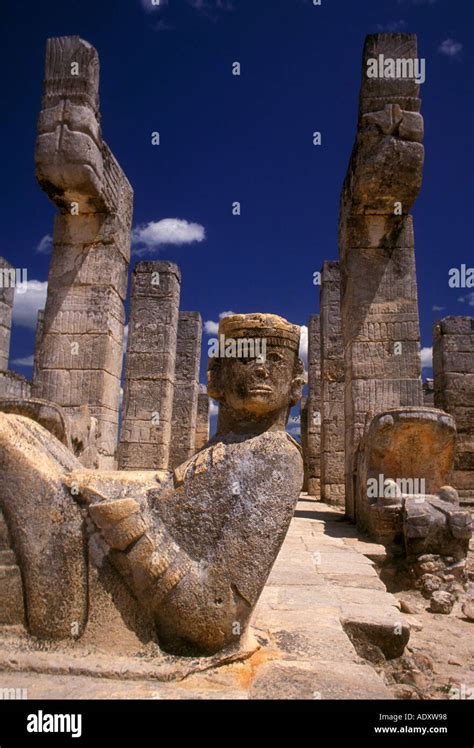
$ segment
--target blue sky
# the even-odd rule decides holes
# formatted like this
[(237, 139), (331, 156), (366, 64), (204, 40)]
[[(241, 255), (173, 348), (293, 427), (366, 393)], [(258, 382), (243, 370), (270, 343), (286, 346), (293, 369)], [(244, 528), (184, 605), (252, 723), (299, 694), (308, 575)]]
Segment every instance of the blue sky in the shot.
[[(31, 289), (16, 302), (10, 368), (29, 376), (32, 369), (18, 363), (32, 354), (34, 310), (44, 294), (49, 262), (48, 246), (55, 210), (34, 180), (35, 127), (40, 105), (46, 37), (77, 33), (98, 48), (101, 64), (101, 110), (104, 136), (133, 184), (135, 237), (148, 225), (168, 219), (179, 219), (148, 228), (148, 257), (174, 260), (182, 269), (181, 309), (200, 311), (204, 321), (217, 321), (221, 312), (269, 311), (302, 325), (319, 309), (318, 289), (312, 282), (324, 259), (337, 259), (338, 200), (355, 134), (362, 48), (365, 34), (380, 31), (417, 32), (420, 57), (426, 58), (426, 80), (421, 89), (426, 154), (423, 186), (414, 209), (422, 346), (430, 349), (433, 319), (450, 314), (474, 314), (474, 290), (449, 288), (449, 268), (473, 265), (473, 46), (474, 2), (467, 0), (321, 0), (320, 7), (306, 0), (168, 0), (153, 8), (150, 0), (75, 0), (35, 3), (19, 1), (3, 7), (4, 31), (1, 53), (4, 74), (2, 131), (4, 176), (2, 254), (16, 266), (27, 269)], [(170, 236), (170, 228), (183, 244), (160, 244)], [(312, 132), (322, 132), (322, 145), (313, 146)], [(232, 63), (241, 63), (241, 76), (232, 76)], [(233, 202), (241, 202), (241, 216), (232, 215)], [(153, 131), (160, 132), (160, 146), (150, 143)]]

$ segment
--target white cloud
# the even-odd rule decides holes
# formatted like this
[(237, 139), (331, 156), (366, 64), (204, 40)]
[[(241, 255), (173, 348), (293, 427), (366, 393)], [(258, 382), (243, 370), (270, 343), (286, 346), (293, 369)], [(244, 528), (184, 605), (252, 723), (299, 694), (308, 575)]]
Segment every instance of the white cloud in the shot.
[(474, 292), (470, 292), (467, 296), (463, 296), (458, 298), (458, 302), (462, 303), (466, 303), (470, 306), (474, 306)]
[(219, 411), (218, 404), (217, 402), (211, 399), (210, 400), (210, 411), (209, 409), (210, 416), (217, 416)]
[(432, 368), (433, 348), (431, 347), (423, 347), (421, 350), (421, 362), (422, 368)]
[(19, 366), (32, 367), (34, 364), (34, 357), (35, 356), (31, 355), (26, 357), (13, 360), (11, 363)]
[(290, 435), (299, 436), (300, 436), (301, 432), (300, 426), (295, 426), (291, 427), (286, 429), (286, 430)]
[(457, 58), (462, 51), (463, 47), (462, 43), (456, 41), (450, 38), (448, 38), (442, 42), (438, 48), (439, 53), (451, 58)]
[(173, 245), (177, 246), (197, 242), (202, 242), (206, 237), (205, 229), (202, 225), (177, 218), (167, 218), (159, 221), (151, 222), (135, 227), (132, 232), (132, 243), (134, 247), (134, 253), (139, 256), (151, 254), (156, 250), (163, 245)]
[(141, 0), (141, 4), (146, 13), (151, 13), (162, 10), (168, 5), (168, 0)]
[(45, 307), (47, 291), (47, 282), (42, 282), (35, 280), (28, 280), (26, 291), (22, 293), (15, 292), (13, 311), (13, 324), (24, 327), (35, 329), (37, 320), (37, 312)]
[(49, 234), (42, 237), (36, 248), (36, 254), (49, 254), (52, 249), (52, 243), (53, 237)]
[(123, 351), (125, 355), (126, 352), (128, 343), (129, 326), (127, 323), (124, 328)]
[(432, 307), (432, 311), (441, 311), (445, 309), (445, 307), (443, 306), (433, 305)]
[(302, 359), (306, 369), (307, 368), (308, 346), (308, 327), (303, 324), (300, 328), (300, 341), (299, 356)]
[(204, 330), (206, 334), (211, 335), (217, 335), (218, 331), (218, 322), (213, 321), (211, 320), (207, 320), (204, 324)]
[[(210, 320), (206, 320), (204, 324), (204, 330), (206, 334), (211, 335), (218, 335), (218, 322)], [(219, 314), (219, 320), (226, 316), (230, 316), (236, 313), (232, 311), (224, 311)]]

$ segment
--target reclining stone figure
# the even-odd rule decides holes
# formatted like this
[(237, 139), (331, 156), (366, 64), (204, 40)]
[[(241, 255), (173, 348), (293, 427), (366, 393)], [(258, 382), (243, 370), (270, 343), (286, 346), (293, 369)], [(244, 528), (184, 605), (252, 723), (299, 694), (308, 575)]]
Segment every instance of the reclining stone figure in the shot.
[(217, 434), (201, 451), (174, 471), (95, 471), (84, 469), (67, 448), (37, 422), (16, 414), (0, 413), (0, 505), (5, 515), (23, 579), (28, 629), (35, 636), (60, 639), (70, 637), (72, 624), (80, 637), (87, 628), (89, 611), (93, 605), (89, 565), (100, 569), (105, 565), (131, 593), (142, 617), (151, 620), (162, 648), (180, 654), (213, 653), (238, 642), (244, 631), (286, 534), (303, 483), (303, 468), (299, 445), (284, 431), (291, 406), (301, 398), (304, 368), (298, 356), (300, 328), (273, 314), (232, 315), (220, 321), (219, 334), (231, 339), (260, 338), (266, 341), (266, 356), (209, 360), (209, 394), (221, 403)]

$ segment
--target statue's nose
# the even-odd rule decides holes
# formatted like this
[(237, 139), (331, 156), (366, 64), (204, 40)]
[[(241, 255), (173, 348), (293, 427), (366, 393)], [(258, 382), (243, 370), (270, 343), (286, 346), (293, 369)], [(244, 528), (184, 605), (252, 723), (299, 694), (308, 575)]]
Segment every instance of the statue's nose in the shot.
[(259, 363), (257, 360), (257, 363), (255, 367), (255, 373), (261, 378), (268, 378), (268, 372), (266, 367), (264, 363), (260, 361)]

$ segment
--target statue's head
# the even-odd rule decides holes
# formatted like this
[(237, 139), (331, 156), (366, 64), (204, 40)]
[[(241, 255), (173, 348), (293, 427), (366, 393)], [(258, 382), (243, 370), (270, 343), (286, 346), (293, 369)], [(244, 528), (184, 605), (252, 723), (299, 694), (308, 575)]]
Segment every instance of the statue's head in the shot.
[(228, 315), (219, 322), (218, 343), (210, 354), (208, 370), (208, 394), (220, 403), (219, 431), (232, 430), (249, 430), (260, 425), (264, 428), (276, 427), (284, 429), (290, 409), (301, 397), (304, 384), (304, 366), (299, 357), (300, 328), (275, 315), (269, 314)]

